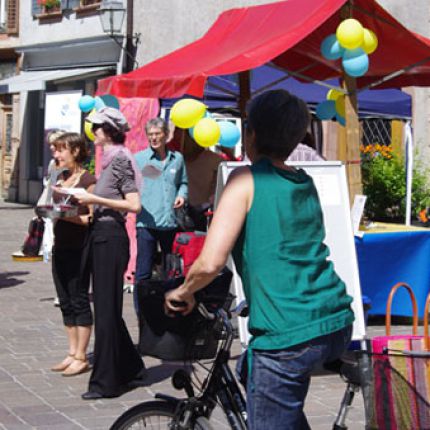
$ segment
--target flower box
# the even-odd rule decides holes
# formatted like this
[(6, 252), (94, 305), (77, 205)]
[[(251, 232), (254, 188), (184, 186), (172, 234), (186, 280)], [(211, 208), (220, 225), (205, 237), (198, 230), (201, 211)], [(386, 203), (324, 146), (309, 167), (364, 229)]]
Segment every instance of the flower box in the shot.
[(61, 0), (38, 0), (38, 5), (41, 6), (41, 12), (38, 16), (39, 19), (57, 17), (62, 15), (61, 4)]

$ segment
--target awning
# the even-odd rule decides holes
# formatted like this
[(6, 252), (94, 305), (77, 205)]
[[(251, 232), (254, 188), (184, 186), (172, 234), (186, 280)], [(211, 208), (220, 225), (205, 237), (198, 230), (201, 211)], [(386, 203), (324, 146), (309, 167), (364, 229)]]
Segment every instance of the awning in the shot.
[[(267, 64), (250, 70), (250, 85), (251, 97), (258, 94), (267, 89), (284, 89), (301, 98), (307, 102), (309, 108), (314, 111), (318, 104), (326, 99), (328, 87), (312, 83), (304, 83), (294, 78), (288, 76), (282, 71)], [(412, 107), (411, 96), (398, 89), (382, 89), (378, 90), (365, 90), (358, 93), (358, 108), (360, 117), (411, 118), (412, 114)], [(207, 79), (202, 100), (209, 107), (215, 109), (230, 109), (239, 110), (239, 104), (240, 94), (237, 74), (218, 76), (211, 76)], [(175, 98), (161, 99), (161, 107), (170, 108), (179, 99)], [(323, 82), (327, 85), (338, 87), (340, 86), (337, 78)]]
[[(178, 97), (187, 94), (202, 98), (206, 81), (209, 76), (232, 74), (252, 69), (270, 62), (284, 70), (288, 74), (304, 81), (317, 81), (343, 77), (341, 61), (329, 61), (321, 56), (320, 46), (325, 37), (335, 32), (341, 20), (340, 9), (348, 0), (287, 0), (264, 5), (233, 9), (222, 13), (217, 20), (202, 38), (146, 65), (129, 73), (100, 80), (98, 84), (98, 94), (108, 93), (121, 97)], [(379, 38), (378, 48), (370, 57), (370, 67), (365, 76), (357, 79), (357, 87), (362, 88), (370, 85), (379, 87), (430, 86), (430, 41), (408, 30), (397, 21), (374, 0), (356, 0), (350, 3), (352, 16), (357, 19), (366, 27), (373, 30)]]
[(78, 77), (82, 79), (103, 74), (108, 70), (112, 69), (111, 65), (103, 67), (79, 68), (45, 71), (37, 71), (21, 72), (20, 74), (0, 81), (0, 94), (15, 93), (23, 91), (37, 91), (46, 89), (46, 82), (57, 82), (67, 80)]

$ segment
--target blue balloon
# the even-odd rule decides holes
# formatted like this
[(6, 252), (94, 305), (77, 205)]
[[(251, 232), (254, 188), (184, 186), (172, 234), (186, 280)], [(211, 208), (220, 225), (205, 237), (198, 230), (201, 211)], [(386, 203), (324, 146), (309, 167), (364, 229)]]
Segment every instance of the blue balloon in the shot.
[(106, 106), (115, 108), (119, 110), (120, 108), (119, 102), (117, 98), (115, 96), (108, 94), (100, 96), (101, 100), (102, 99)]
[(91, 111), (94, 107), (95, 103), (95, 99), (91, 96), (87, 95), (81, 96), (78, 102), (79, 108), (81, 111), (86, 113), (87, 112)]
[(234, 123), (227, 120), (223, 121), (219, 121), (218, 124), (220, 128), (221, 132), (220, 138), (218, 144), (224, 147), (231, 148), (235, 146), (239, 142), (241, 134), (239, 129), (235, 123)]
[(364, 75), (368, 71), (369, 65), (369, 59), (367, 55), (362, 48), (358, 48), (351, 50), (345, 50), (343, 55), (342, 64), (344, 69), (347, 74), (353, 77), (359, 77)]
[(95, 104), (94, 108), (98, 111), (102, 108), (107, 106), (101, 98), (97, 96), (96, 98), (95, 96)]
[(335, 60), (341, 58), (345, 50), (339, 43), (337, 39), (335, 34), (333, 34), (328, 36), (322, 41), (320, 49), (323, 57), (329, 60)]
[(346, 122), (345, 118), (341, 116), (337, 113), (336, 114), (336, 119), (338, 123), (344, 127), (345, 127), (346, 123)]
[(317, 105), (316, 110), (316, 116), (321, 120), (329, 120), (333, 118), (336, 114), (335, 100), (325, 100)]

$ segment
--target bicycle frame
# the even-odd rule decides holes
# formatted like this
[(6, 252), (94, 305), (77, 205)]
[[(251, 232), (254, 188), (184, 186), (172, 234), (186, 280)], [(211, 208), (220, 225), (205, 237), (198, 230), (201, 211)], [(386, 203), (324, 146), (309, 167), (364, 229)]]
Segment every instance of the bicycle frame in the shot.
[(220, 402), (232, 429), (237, 430), (242, 430), (247, 428), (247, 424), (246, 402), (239, 387), (236, 379), (228, 364), (230, 356), (230, 350), (233, 339), (233, 328), (226, 312), (221, 310), (216, 314), (223, 320), (223, 326), (226, 331), (226, 338), (223, 345), (217, 355), (212, 373), (208, 377), (205, 390), (202, 397), (212, 399), (218, 398)]
[(161, 394), (156, 394), (156, 398), (162, 399), (168, 402), (174, 402), (176, 406), (176, 413), (175, 424), (178, 429), (187, 429), (196, 417), (201, 416), (210, 417), (216, 405), (218, 400), (223, 410), (232, 429), (237, 430), (247, 430), (247, 425), (246, 402), (235, 377), (228, 364), (230, 356), (230, 349), (234, 338), (232, 325), (226, 312), (221, 309), (214, 314), (210, 314), (206, 312), (202, 312), (206, 318), (219, 318), (222, 320), (225, 338), (217, 354), (212, 368), (206, 379), (203, 383), (203, 391), (199, 396), (195, 396), (190, 383), (190, 387), (184, 387), (188, 395), (187, 399), (178, 399)]

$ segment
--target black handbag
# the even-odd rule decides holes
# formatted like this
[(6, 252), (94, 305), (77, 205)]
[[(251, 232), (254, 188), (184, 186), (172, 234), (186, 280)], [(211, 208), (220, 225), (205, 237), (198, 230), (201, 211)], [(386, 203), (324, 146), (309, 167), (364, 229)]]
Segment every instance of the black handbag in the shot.
[[(209, 321), (203, 318), (195, 308), (189, 315), (167, 316), (164, 311), (164, 296), (166, 292), (177, 287), (183, 283), (184, 277), (178, 277), (167, 281), (147, 280), (140, 281), (136, 287), (138, 292), (139, 328), (139, 350), (142, 355), (150, 355), (165, 360), (192, 360), (213, 358), (216, 354), (218, 341), (217, 321)], [(232, 274), (228, 269), (224, 269), (209, 285), (195, 294), (196, 300), (205, 304), (206, 308), (212, 312), (224, 306), (229, 306), (229, 292)]]

